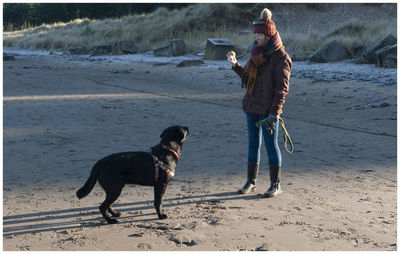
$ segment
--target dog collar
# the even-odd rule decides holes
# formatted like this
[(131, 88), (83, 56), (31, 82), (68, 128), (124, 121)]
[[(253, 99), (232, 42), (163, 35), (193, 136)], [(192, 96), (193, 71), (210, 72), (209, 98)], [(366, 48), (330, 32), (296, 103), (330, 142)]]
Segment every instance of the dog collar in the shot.
[(162, 148), (167, 150), (173, 153), (176, 157), (178, 159), (180, 156), (172, 147), (164, 145), (162, 145)]

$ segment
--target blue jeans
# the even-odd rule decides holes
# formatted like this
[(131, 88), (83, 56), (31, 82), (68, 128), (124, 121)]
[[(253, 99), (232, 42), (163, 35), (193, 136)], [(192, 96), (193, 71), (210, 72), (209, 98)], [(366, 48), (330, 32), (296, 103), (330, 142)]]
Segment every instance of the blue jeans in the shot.
[(265, 124), (260, 128), (256, 127), (255, 123), (266, 118), (266, 115), (260, 115), (247, 113), (245, 112), (247, 120), (248, 132), (248, 142), (249, 140), (248, 149), (248, 163), (260, 163), (260, 153), (262, 141), (262, 137), (263, 135), (269, 161), (269, 165), (274, 166), (281, 166), (282, 159), (280, 149), (278, 145), (278, 139), (279, 121), (276, 125), (275, 133), (271, 136), (268, 131)]

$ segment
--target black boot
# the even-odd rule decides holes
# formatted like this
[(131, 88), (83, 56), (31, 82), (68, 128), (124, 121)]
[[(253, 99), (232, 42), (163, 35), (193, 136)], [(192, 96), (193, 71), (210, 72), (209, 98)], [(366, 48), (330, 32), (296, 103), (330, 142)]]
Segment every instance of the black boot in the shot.
[(271, 185), (269, 189), (265, 192), (264, 197), (268, 198), (278, 196), (282, 191), (280, 187), (280, 181), (281, 167), (279, 166), (270, 166), (270, 177)]
[(256, 189), (256, 179), (258, 174), (259, 168), (259, 164), (257, 163), (248, 163), (248, 172), (247, 181), (244, 186), (240, 189), (238, 191), (239, 194), (246, 194)]

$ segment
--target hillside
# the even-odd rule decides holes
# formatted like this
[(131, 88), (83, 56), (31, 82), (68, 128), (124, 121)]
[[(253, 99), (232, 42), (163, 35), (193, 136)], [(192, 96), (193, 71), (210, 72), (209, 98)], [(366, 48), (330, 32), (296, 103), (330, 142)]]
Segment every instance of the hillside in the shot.
[[(296, 58), (307, 55), (316, 50), (324, 43), (334, 38), (343, 43), (350, 52), (353, 46), (362, 45), (369, 45), (391, 33), (396, 35), (397, 27), (397, 7), (395, 3), (389, 4), (298, 4), (196, 4), (177, 10), (170, 11), (164, 8), (160, 8), (153, 13), (127, 16), (120, 19), (92, 20), (75, 20), (68, 23), (59, 23), (32, 28), (27, 30), (4, 33), (3, 46), (12, 47), (39, 49), (64, 50), (72, 47), (89, 46), (104, 44), (113, 44), (121, 40), (133, 40), (139, 52), (149, 51), (165, 44), (173, 38), (180, 37), (184, 39), (189, 52), (197, 52), (204, 49), (207, 38), (212, 37), (227, 38), (235, 44), (239, 53), (245, 52), (252, 40), (251, 22), (258, 17), (261, 10), (265, 7), (269, 8), (273, 14), (272, 18), (275, 22), (288, 52)], [(251, 30), (247, 35), (239, 35), (239, 31), (244, 29)]]

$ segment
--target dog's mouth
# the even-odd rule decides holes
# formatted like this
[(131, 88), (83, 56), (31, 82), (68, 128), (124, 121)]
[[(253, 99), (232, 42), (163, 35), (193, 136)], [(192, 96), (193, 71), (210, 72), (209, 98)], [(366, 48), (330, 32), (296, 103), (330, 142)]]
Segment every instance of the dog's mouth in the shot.
[(183, 127), (184, 131), (185, 140), (189, 135), (189, 128), (188, 127)]
[(183, 134), (183, 139), (181, 140), (181, 144), (182, 143), (186, 140), (189, 135), (189, 128), (187, 127), (181, 127), (181, 130)]
[(189, 135), (189, 128), (187, 127), (183, 127), (184, 130), (186, 131), (184, 132), (186, 137), (187, 136)]

